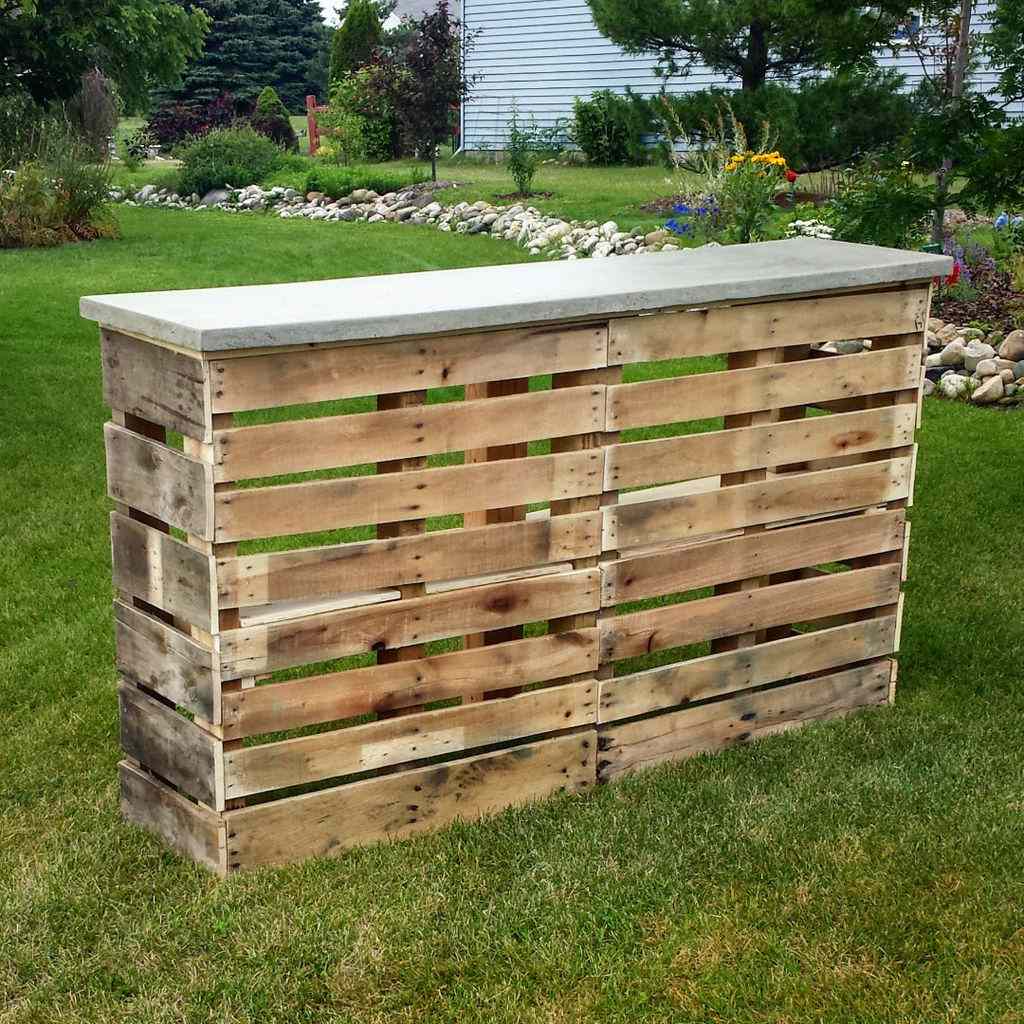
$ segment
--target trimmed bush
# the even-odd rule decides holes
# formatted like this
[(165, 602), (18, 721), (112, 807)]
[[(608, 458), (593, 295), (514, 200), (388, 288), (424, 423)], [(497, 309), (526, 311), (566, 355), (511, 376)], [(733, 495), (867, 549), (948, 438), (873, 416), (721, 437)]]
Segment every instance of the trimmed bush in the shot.
[(606, 90), (594, 93), (589, 100), (576, 98), (574, 123), (571, 132), (571, 137), (590, 163), (602, 165), (629, 164), (639, 165), (649, 163), (651, 153), (643, 137), (654, 129), (654, 121), (647, 101), (627, 90), (625, 96)]
[(267, 86), (261, 92), (249, 123), (254, 130), (270, 139), (283, 149), (290, 151), (298, 151), (298, 140), (290, 121), (287, 110), (272, 86)]
[(356, 189), (367, 189), (383, 194), (399, 191), (426, 180), (428, 175), (418, 172), (402, 173), (355, 166), (344, 167), (325, 164), (313, 168), (306, 174), (305, 185), (305, 192), (321, 192), (334, 199), (346, 196)]
[(237, 188), (260, 183), (282, 163), (282, 151), (274, 142), (247, 126), (213, 131), (183, 149), (178, 191), (186, 195), (195, 193), (201, 196), (212, 189), (230, 185)]
[(230, 127), (236, 120), (235, 103), (232, 95), (225, 93), (208, 104), (197, 106), (189, 106), (178, 103), (163, 106), (151, 115), (145, 127), (147, 131), (162, 149), (169, 150), (180, 143), (190, 139), (200, 138), (212, 131)]

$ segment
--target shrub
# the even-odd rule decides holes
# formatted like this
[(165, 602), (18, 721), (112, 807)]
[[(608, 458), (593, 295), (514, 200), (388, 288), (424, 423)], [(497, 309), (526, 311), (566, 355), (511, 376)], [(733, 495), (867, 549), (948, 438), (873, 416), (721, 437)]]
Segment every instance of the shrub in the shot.
[(109, 157), (110, 143), (116, 129), (119, 113), (119, 103), (114, 83), (99, 71), (95, 69), (82, 75), (80, 90), (69, 105), (68, 112), (83, 141), (89, 148), (94, 159), (102, 161)]
[(317, 155), (326, 160), (345, 165), (357, 163), (366, 159), (366, 144), (364, 132), (367, 121), (360, 115), (339, 109), (331, 109), (318, 115), (322, 136), (320, 148)]
[(348, 195), (356, 189), (367, 189), (383, 194), (400, 191), (426, 180), (426, 174), (416, 171), (404, 173), (373, 168), (332, 166), (328, 164), (322, 164), (311, 169), (306, 175), (305, 184), (305, 192), (321, 192), (335, 199)]
[(606, 90), (594, 93), (589, 100), (577, 98), (574, 105), (574, 120), (571, 137), (590, 163), (602, 165), (627, 164), (643, 164), (649, 162), (650, 152), (643, 137), (653, 129), (654, 124), (648, 102), (629, 91), (623, 96)]
[(527, 127), (521, 122), (517, 106), (513, 103), (512, 114), (508, 127), (508, 139), (506, 163), (519, 195), (529, 196), (536, 172), (545, 155), (556, 156), (562, 145), (557, 133), (559, 129), (539, 129), (534, 119)]
[(330, 78), (332, 82), (341, 80), (369, 61), (374, 50), (381, 41), (382, 29), (375, 0), (352, 0), (346, 7), (344, 18), (332, 37), (330, 60)]
[(280, 165), (283, 151), (270, 140), (247, 126), (213, 131), (184, 148), (178, 190), (183, 194), (197, 193), (201, 196), (212, 189), (226, 186), (241, 187), (261, 182)]
[(391, 97), (394, 91), (393, 77), (398, 70), (390, 61), (378, 60), (333, 83), (330, 95), (330, 109), (322, 122), (329, 126), (333, 115), (355, 115), (361, 119), (360, 128), (365, 158), (372, 162), (384, 162), (402, 155), (398, 122)]
[(122, 139), (120, 146), (120, 155), (123, 163), (128, 170), (137, 170), (147, 158), (151, 149), (156, 145), (155, 141), (144, 127), (136, 130)]
[(270, 139), (283, 149), (290, 151), (298, 151), (298, 140), (290, 121), (288, 113), (273, 87), (267, 86), (261, 92), (254, 111), (248, 122), (254, 130)]
[(167, 150), (184, 141), (202, 137), (212, 131), (230, 127), (236, 118), (234, 98), (226, 92), (206, 105), (190, 106), (178, 103), (163, 106), (153, 113), (147, 122), (146, 129), (158, 145)]

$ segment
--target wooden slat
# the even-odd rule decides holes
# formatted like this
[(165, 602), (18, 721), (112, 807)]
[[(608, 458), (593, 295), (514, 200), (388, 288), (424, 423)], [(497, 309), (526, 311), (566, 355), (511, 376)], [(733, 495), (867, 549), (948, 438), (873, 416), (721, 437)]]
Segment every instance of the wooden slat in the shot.
[(601, 681), (599, 685), (599, 721), (605, 723), (668, 709), (734, 692), (836, 669), (855, 663), (891, 655), (895, 652), (896, 617), (888, 616), (798, 635)]
[(223, 809), (223, 786), (220, 742), (170, 707), (145, 693), (133, 684), (122, 682), (119, 687), (121, 747), (126, 753), (191, 796), (216, 809)]
[(693, 356), (702, 356), (897, 334), (924, 329), (928, 314), (929, 288), (916, 287), (905, 290), (805, 298), (618, 319), (611, 322), (608, 361), (613, 364), (654, 361)]
[(899, 595), (899, 565), (882, 565), (711, 597), (605, 619), (600, 624), (602, 662), (644, 655), (655, 651), (864, 609), (893, 604)]
[(672, 499), (622, 505), (606, 510), (603, 542), (605, 549), (622, 549), (807, 516), (822, 515), (871, 506), (907, 497), (910, 488), (912, 459), (897, 459), (820, 471), (772, 477), (765, 480)]
[(581, 431), (597, 429), (604, 420), (604, 396), (602, 388), (582, 387), (558, 392), (543, 391), (476, 401), (452, 402), (417, 407), (236, 428), (216, 432), (213, 443), (215, 480), (237, 480), (419, 457), (439, 453), (543, 439), (557, 435), (566, 428)]
[(229, 871), (296, 861), (311, 856), (337, 855), (349, 848), (379, 841), (405, 838), (460, 819), (467, 820), (564, 791), (574, 793), (584, 792), (594, 785), (596, 737), (592, 729), (579, 734), (523, 745), (498, 752), (348, 785), (226, 813)]
[(113, 511), (110, 517), (112, 548), (113, 581), (116, 588), (202, 628), (208, 632), (216, 632), (213, 616), (216, 605), (214, 561), (210, 556), (162, 532)]
[(111, 423), (106, 423), (105, 428), (108, 494), (113, 499), (206, 540), (213, 539), (212, 475), (208, 466), (172, 448)]
[(127, 820), (155, 834), (176, 851), (221, 875), (226, 873), (226, 843), (225, 826), (220, 815), (197, 805), (128, 761), (119, 762), (121, 812)]
[(229, 799), (447, 755), (596, 723), (597, 680), (582, 682), (535, 690), (524, 694), (400, 717), (285, 741), (241, 748), (225, 754), (225, 792)]
[(912, 444), (917, 413), (912, 405), (897, 405), (892, 407), (830, 416), (817, 416), (698, 434), (616, 445), (609, 448), (606, 455), (605, 484), (608, 488), (632, 487), (705, 477), (810, 460), (872, 452)]
[(219, 721), (219, 685), (215, 653), (174, 627), (121, 601), (114, 601), (117, 670), (123, 675), (211, 722)]
[(920, 374), (919, 353), (906, 348), (847, 356), (824, 365), (821, 361), (809, 360), (655, 380), (610, 387), (608, 391), (608, 430), (615, 430), (669, 423), (698, 420), (808, 404), (814, 405), (853, 397), (917, 388)]
[(436, 531), (425, 535), (220, 559), (217, 564), (219, 596), (224, 605), (242, 607), (385, 587), (415, 582), (454, 580), (480, 574), (551, 564), (580, 557), (595, 556), (600, 552), (601, 516), (596, 512), (547, 520), (502, 524), (477, 529)]
[(551, 500), (591, 493), (601, 488), (603, 476), (603, 451), (589, 451), (393, 474), (336, 479), (299, 484), (225, 491), (216, 495), (216, 540), (225, 541), (295, 534), (374, 523), (402, 521), (458, 513), (472, 509), (500, 508), (522, 503)]
[(602, 565), (602, 603), (604, 607), (666, 594), (680, 593), (704, 587), (901, 549), (904, 541), (905, 515), (900, 510), (878, 514), (848, 517), (786, 528), (756, 535), (738, 537), (623, 559)]
[(722, 701), (626, 723), (603, 726), (599, 732), (598, 779), (606, 781), (626, 773), (753, 741), (815, 721), (839, 717), (861, 708), (888, 703), (892, 662), (883, 660), (866, 666), (767, 690), (744, 693)]
[(210, 394), (205, 375), (205, 363), (200, 359), (104, 328), (101, 334), (104, 401), (112, 408), (158, 424), (199, 440), (210, 441), (212, 425)]
[(239, 677), (381, 649), (401, 647), (473, 632), (478, 632), (547, 619), (557, 615), (596, 610), (599, 603), (599, 573), (594, 569), (508, 583), (496, 584), (399, 601), (377, 606), (315, 615), (279, 624), (227, 631), (221, 635), (221, 669), (225, 678)]
[(366, 345), (312, 348), (308, 350), (212, 360), (210, 364), (214, 412), (229, 412), (466, 384), (604, 366), (607, 354), (607, 325), (552, 328), (538, 327)]
[(597, 671), (598, 663), (598, 630), (591, 629), (518, 640), (510, 643), (437, 655), (415, 661), (368, 667), (278, 683), (272, 683), (224, 694), (222, 731), (228, 740), (420, 705), (424, 703), (492, 691), (500, 685), (519, 686)]

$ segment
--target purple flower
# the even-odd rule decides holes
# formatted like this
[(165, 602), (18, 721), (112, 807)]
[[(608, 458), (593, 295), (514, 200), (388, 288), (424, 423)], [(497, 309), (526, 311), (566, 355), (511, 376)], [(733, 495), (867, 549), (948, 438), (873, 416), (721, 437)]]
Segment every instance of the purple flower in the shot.
[(1008, 214), (1004, 211), (995, 219), (993, 227), (997, 230), (1003, 230), (1009, 225), (1010, 221)]

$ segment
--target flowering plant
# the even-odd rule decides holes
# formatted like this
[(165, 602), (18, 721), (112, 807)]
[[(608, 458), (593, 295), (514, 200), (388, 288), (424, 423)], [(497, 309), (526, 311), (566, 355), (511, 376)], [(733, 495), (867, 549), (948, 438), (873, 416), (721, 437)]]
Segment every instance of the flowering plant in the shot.
[(792, 221), (786, 228), (786, 238), (811, 237), (828, 240), (833, 240), (835, 228), (823, 221), (816, 219), (799, 219)]
[(675, 216), (668, 220), (665, 226), (668, 230), (681, 237), (692, 240), (700, 244), (705, 244), (718, 238), (722, 229), (722, 213), (720, 205), (714, 196), (698, 196), (674, 205)]
[(788, 168), (786, 160), (778, 151), (756, 152), (745, 149), (733, 154), (726, 164), (722, 193), (722, 206), (731, 224), (731, 232), (738, 242), (750, 242), (763, 238), (773, 210), (774, 200), (785, 180)]

